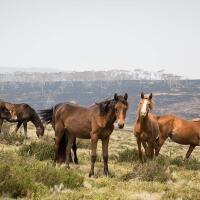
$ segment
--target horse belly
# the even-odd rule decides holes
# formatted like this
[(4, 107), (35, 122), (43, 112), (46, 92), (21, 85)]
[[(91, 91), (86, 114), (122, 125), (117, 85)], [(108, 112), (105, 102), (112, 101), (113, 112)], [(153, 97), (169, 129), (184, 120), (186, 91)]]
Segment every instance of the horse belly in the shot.
[(185, 145), (191, 144), (198, 145), (199, 141), (198, 136), (194, 134), (186, 135), (188, 134), (182, 135), (184, 134), (180, 134), (173, 132), (170, 136), (170, 137), (174, 142)]
[(84, 126), (73, 125), (72, 127), (72, 125), (68, 127), (67, 130), (69, 133), (78, 138), (87, 139), (91, 138), (90, 137), (90, 127)]

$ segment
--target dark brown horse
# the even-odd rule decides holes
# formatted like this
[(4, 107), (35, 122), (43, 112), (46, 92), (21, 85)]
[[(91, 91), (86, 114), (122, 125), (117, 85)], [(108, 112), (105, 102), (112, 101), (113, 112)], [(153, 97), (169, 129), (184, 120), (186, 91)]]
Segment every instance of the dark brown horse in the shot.
[(10, 111), (4, 107), (0, 107), (0, 119), (13, 120), (14, 120), (16, 116), (15, 117), (15, 113), (13, 116), (13, 112)]
[(159, 133), (159, 129), (156, 116), (151, 113), (151, 111), (153, 107), (152, 97), (152, 93), (148, 96), (144, 96), (144, 95), (143, 91), (141, 94), (141, 98), (138, 107), (138, 114), (137, 119), (134, 125), (133, 131), (137, 141), (138, 147), (139, 157), (142, 162), (143, 160), (142, 155), (141, 144), (142, 144), (145, 150), (146, 156), (151, 159), (153, 159), (154, 155), (154, 151), (157, 147), (156, 142), (156, 138), (158, 138)]
[(34, 109), (27, 104), (14, 104), (6, 102), (0, 102), (0, 106), (1, 108), (5, 108), (11, 112), (12, 118), (11, 119), (7, 119), (3, 117), (0, 117), (0, 132), (1, 130), (4, 119), (8, 121), (9, 122), (18, 122), (16, 128), (15, 127), (15, 131), (16, 133), (22, 124), (23, 124), (24, 128), (24, 132), (26, 139), (27, 137), (27, 122), (31, 121), (35, 126), (36, 128), (36, 133), (39, 138), (40, 134), (42, 136), (44, 133), (44, 127), (38, 115)]
[[(59, 163), (59, 146), (67, 141), (66, 150), (66, 163), (69, 167), (69, 161), (71, 149), (72, 144), (75, 137), (86, 139), (91, 139), (91, 167), (89, 175), (90, 176), (94, 175), (94, 167), (96, 159), (97, 142), (100, 138), (102, 141), (102, 148), (104, 163), (104, 173), (108, 176), (108, 148), (109, 140), (110, 136), (113, 131), (114, 127), (114, 122), (117, 121), (119, 128), (123, 128), (126, 115), (126, 112), (128, 108), (128, 101), (127, 103), (128, 95), (126, 94), (123, 96), (119, 96), (115, 94), (113, 99), (94, 104), (88, 107), (83, 107), (68, 103), (62, 104), (58, 109), (54, 109), (46, 110), (46, 115), (48, 116), (48, 112), (50, 117), (46, 118), (46, 121), (49, 121), (53, 123), (55, 127), (55, 161)], [(42, 119), (45, 120), (45, 118)]]
[[(65, 103), (60, 103), (56, 105), (51, 109), (47, 110), (41, 110), (39, 111), (39, 115), (40, 115), (43, 122), (47, 124), (51, 124), (55, 132), (55, 120), (52, 120), (56, 117), (54, 115), (57, 111), (62, 105), (67, 104)], [(62, 163), (65, 162), (66, 158), (66, 147), (67, 143), (62, 138), (62, 144), (59, 145), (58, 156), (57, 161), (58, 163)], [(72, 148), (74, 155), (74, 163), (77, 164), (78, 164), (77, 152), (76, 137), (75, 137), (73, 141)], [(72, 161), (72, 158), (70, 154), (70, 161)], [(65, 133), (63, 137), (66, 137)], [(64, 139), (67, 140), (67, 138)]]
[(157, 117), (160, 131), (159, 138), (159, 147), (156, 153), (156, 155), (158, 155), (161, 148), (167, 138), (170, 137), (174, 142), (185, 145), (190, 145), (185, 157), (185, 159), (189, 158), (192, 152), (196, 146), (200, 146), (200, 121), (190, 121), (182, 119), (173, 115), (165, 115), (163, 116), (159, 116)]

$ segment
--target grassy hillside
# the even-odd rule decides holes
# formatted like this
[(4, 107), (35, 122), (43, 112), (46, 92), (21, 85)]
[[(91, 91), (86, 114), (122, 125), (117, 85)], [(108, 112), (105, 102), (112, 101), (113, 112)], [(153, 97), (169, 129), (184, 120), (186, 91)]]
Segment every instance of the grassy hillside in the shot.
[(46, 127), (45, 137), (37, 140), (33, 126), (29, 124), (29, 141), (24, 141), (23, 135), (19, 133), (17, 137), (10, 133), (8, 133), (8, 129), (4, 125), (4, 133), (0, 140), (0, 190), (1, 198), (14, 198), (18, 197), (22, 198), (43, 199), (103, 199), (138, 199), (158, 200), (175, 199), (200, 199), (200, 150), (197, 146), (189, 161), (183, 161), (183, 157), (187, 151), (187, 147), (167, 141), (161, 150), (161, 154), (157, 159), (141, 164), (138, 159), (136, 142), (132, 133), (123, 131), (114, 131), (111, 137), (109, 151), (110, 161), (109, 159), (110, 176), (106, 178), (103, 174), (103, 166), (101, 154), (101, 143), (99, 140), (98, 149), (98, 157), (95, 168), (95, 178), (88, 178), (88, 174), (90, 166), (90, 143), (86, 140), (78, 140), (78, 148), (79, 165), (71, 164), (70, 170), (62, 166), (55, 166), (52, 160), (53, 150), (53, 132), (50, 126)]

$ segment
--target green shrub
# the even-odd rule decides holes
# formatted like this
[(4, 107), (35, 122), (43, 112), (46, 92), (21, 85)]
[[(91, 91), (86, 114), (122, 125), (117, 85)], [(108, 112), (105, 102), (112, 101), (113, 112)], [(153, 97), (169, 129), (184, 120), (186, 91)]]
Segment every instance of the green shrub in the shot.
[(65, 187), (70, 188), (76, 188), (82, 186), (84, 178), (80, 175), (72, 170), (65, 168), (67, 167), (56, 168), (52, 166), (49, 165), (47, 168), (47, 166), (43, 166), (37, 169), (35, 173), (35, 180), (38, 182), (40, 182), (49, 187), (54, 187), (52, 186), (60, 184), (62, 183)]
[(137, 161), (139, 160), (138, 151), (139, 150), (133, 149), (128, 149), (128, 148), (124, 150), (119, 152), (118, 155), (118, 159), (116, 159), (120, 162), (126, 162)]
[(24, 140), (25, 140), (25, 136), (21, 133), (17, 133), (6, 131), (4, 131), (0, 133), (0, 139), (1, 143), (3, 143), (11, 145), (11, 144), (14, 145), (19, 145), (23, 144)]
[(139, 163), (134, 163), (132, 171), (122, 176), (122, 180), (139, 179), (137, 180), (148, 181), (152, 181), (165, 182), (171, 179), (172, 177), (168, 169), (168, 164), (166, 163), (160, 163), (160, 161), (150, 161), (143, 164)]
[(41, 161), (51, 159), (51, 160), (54, 159), (54, 147), (53, 143), (49, 143), (44, 141), (39, 141), (41, 142), (31, 142), (31, 144), (27, 145), (23, 145), (19, 150), (19, 155), (24, 156), (35, 156), (35, 158)]
[(21, 197), (26, 197), (35, 198), (47, 192), (47, 189), (61, 184), (65, 187), (70, 188), (77, 188), (83, 185), (84, 178), (78, 173), (72, 170), (65, 168), (56, 168), (52, 166), (52, 163), (43, 163), (38, 161), (33, 158), (26, 157), (26, 158), (18, 156), (11, 152), (6, 152), (2, 151), (0, 154), (0, 195), (4, 195), (9, 196), (14, 198)]
[(185, 169), (192, 170), (200, 170), (200, 163), (197, 159), (193, 159), (191, 158), (186, 160), (182, 159), (184, 158), (180, 156), (175, 158), (174, 158), (170, 160), (170, 164), (175, 165), (179, 167), (184, 167)]
[(1, 195), (5, 193), (14, 198), (26, 196), (31, 194), (31, 192), (37, 192), (37, 187), (35, 183), (33, 182), (32, 177), (31, 171), (28, 168), (28, 166), (22, 166), (17, 163), (14, 163), (10, 165), (6, 164), (1, 164), (0, 167), (0, 193)]

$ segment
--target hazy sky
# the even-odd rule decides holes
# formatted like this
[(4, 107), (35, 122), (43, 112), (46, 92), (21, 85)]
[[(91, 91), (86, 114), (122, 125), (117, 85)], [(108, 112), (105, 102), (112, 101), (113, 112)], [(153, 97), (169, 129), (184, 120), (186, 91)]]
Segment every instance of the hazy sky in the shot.
[(0, 0), (0, 66), (17, 67), (52, 67), (69, 70), (88, 70), (92, 69), (101, 70), (117, 68), (129, 70), (140, 67), (147, 70), (155, 70), (164, 69), (168, 72), (186, 76), (192, 78), (200, 78), (200, 1), (196, 0), (106, 0), (78, 0), (53, 0)]

